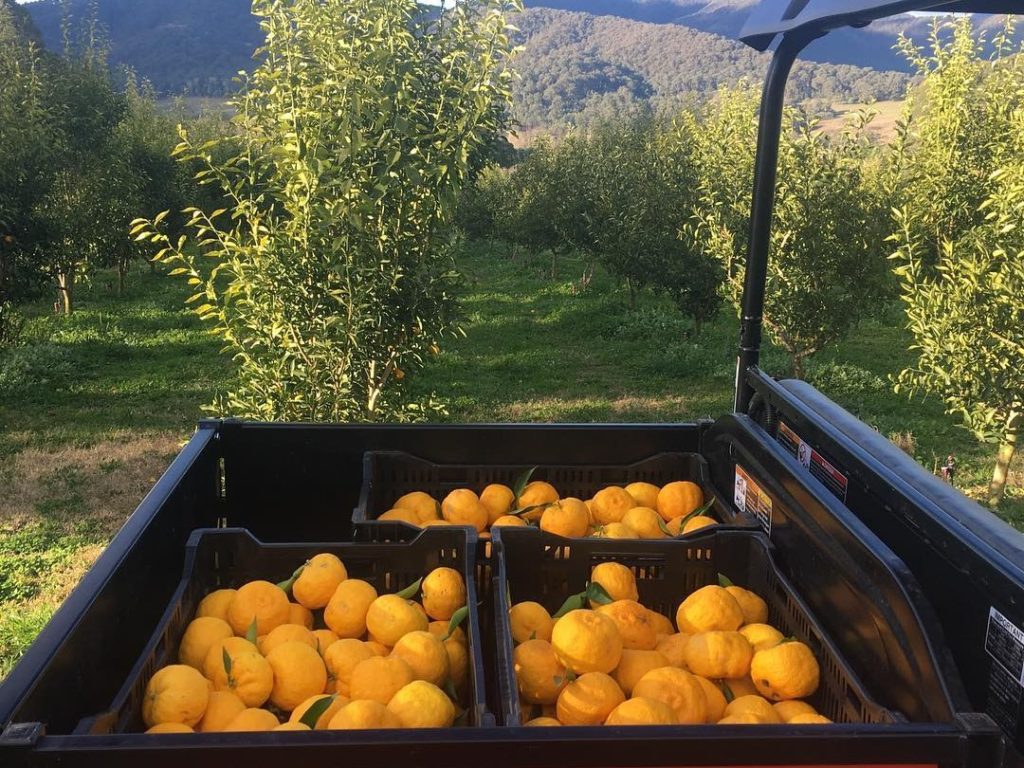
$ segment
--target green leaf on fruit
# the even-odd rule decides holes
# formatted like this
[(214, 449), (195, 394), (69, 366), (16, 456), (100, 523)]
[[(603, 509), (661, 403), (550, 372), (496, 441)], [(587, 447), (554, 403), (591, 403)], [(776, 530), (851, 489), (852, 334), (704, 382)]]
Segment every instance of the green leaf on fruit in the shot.
[(706, 503), (685, 516), (681, 522), (680, 529), (690, 520), (695, 517), (705, 515), (710, 510), (714, 502), (713, 498)]
[(258, 634), (258, 627), (257, 620), (254, 616), (246, 632), (246, 639), (255, 646), (257, 644)]
[(297, 568), (287, 580), (277, 583), (277, 586), (286, 593), (289, 593), (294, 583), (309, 563), (308, 561)]
[(396, 593), (396, 595), (404, 599), (412, 599), (419, 593), (423, 578), (421, 577), (404, 589)]
[(533, 473), (539, 468), (535, 466), (522, 474), (516, 481), (512, 489), (514, 496), (513, 504), (517, 504), (519, 499), (528, 484)]
[(724, 588), (728, 587), (735, 586), (733, 582), (727, 577), (721, 573), (717, 573), (718, 581), (719, 586)]
[(590, 582), (585, 592), (586, 600), (600, 605), (605, 605), (614, 602), (614, 600), (603, 586), (597, 582)]
[(460, 625), (466, 618), (468, 614), (468, 606), (463, 606), (454, 612), (449, 622), (448, 629), (443, 639), (444, 640), (449, 639)]
[(226, 648), (222, 649), (222, 657), (223, 667), (226, 675), (230, 678), (232, 669), (232, 660)]
[(300, 718), (300, 722), (313, 730), (321, 717), (329, 708), (336, 699), (336, 694), (332, 694), (323, 697), (312, 704)]
[(553, 618), (560, 618), (573, 610), (577, 610), (583, 608), (585, 604), (586, 592), (583, 592), (569, 596), (555, 614), (553, 614)]

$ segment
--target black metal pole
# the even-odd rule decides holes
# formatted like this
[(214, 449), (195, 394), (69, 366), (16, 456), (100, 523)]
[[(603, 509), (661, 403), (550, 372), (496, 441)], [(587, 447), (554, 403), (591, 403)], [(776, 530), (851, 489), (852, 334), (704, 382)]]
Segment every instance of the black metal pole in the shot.
[(741, 306), (740, 341), (736, 375), (735, 408), (736, 413), (746, 413), (753, 391), (746, 379), (745, 370), (759, 364), (767, 268), (786, 82), (797, 55), (815, 36), (784, 36), (770, 63), (763, 89), (760, 110), (744, 289)]

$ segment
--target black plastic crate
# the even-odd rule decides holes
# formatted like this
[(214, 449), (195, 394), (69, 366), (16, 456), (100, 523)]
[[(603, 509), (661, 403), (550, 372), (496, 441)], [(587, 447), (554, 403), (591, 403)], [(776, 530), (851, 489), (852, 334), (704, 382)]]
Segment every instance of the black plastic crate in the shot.
[[(459, 488), (468, 488), (480, 493), (488, 484), (499, 483), (512, 487), (534, 465), (493, 463), (459, 464), (436, 463), (399, 451), (369, 451), (364, 456), (362, 486), (358, 505), (352, 515), (353, 523), (372, 521), (388, 510), (399, 497), (413, 491), (424, 491), (440, 502), (450, 492)], [(753, 519), (739, 512), (721, 496), (711, 481), (706, 461), (698, 453), (664, 452), (630, 464), (541, 464), (532, 474), (531, 479), (550, 482), (562, 497), (590, 498), (604, 487), (645, 481), (660, 486), (679, 480), (688, 480), (700, 485), (706, 501), (712, 501), (712, 512), (719, 522), (733, 526), (755, 527)]]
[(770, 542), (763, 534), (743, 531), (709, 531), (685, 540), (644, 540), (567, 539), (536, 530), (511, 528), (500, 529), (494, 538), (494, 580), (492, 600), (498, 645), (498, 672), (501, 701), (501, 723), (510, 726), (520, 725), (521, 714), (513, 661), (513, 645), (507, 611), (501, 608), (532, 599), (554, 613), (569, 595), (583, 591), (594, 565), (611, 560), (630, 567), (636, 577), (640, 603), (673, 619), (680, 602), (699, 587), (718, 583), (719, 573), (760, 595), (769, 605), (769, 623), (807, 644), (817, 657), (821, 672), (819, 688), (808, 701), (821, 713), (838, 723), (888, 724), (906, 720), (876, 703), (797, 593), (774, 564)]
[(298, 565), (316, 553), (327, 552), (337, 555), (344, 563), (350, 577), (369, 581), (380, 593), (400, 591), (436, 567), (447, 566), (460, 572), (466, 583), (469, 612), (463, 626), (468, 636), (470, 656), (468, 723), (473, 726), (490, 726), (494, 722), (485, 705), (482, 647), (474, 574), (475, 532), (466, 527), (449, 527), (424, 531), (407, 541), (377, 542), (365, 533), (359, 543), (263, 544), (245, 529), (201, 529), (194, 531), (187, 544), (184, 572), (180, 584), (151, 638), (107, 712), (81, 719), (75, 734), (137, 733), (146, 730), (141, 720), (141, 705), (147, 681), (162, 665), (177, 663), (177, 647), (202, 598), (215, 589), (241, 586), (252, 579), (285, 580)]

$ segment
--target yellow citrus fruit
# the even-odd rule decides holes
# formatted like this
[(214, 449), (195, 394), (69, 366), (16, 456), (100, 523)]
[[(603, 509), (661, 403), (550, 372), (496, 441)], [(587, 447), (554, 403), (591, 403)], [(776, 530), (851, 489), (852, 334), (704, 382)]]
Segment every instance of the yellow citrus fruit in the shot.
[(781, 643), (784, 638), (783, 634), (774, 627), (763, 623), (750, 623), (740, 628), (740, 632), (757, 651), (772, 647)]
[(656, 635), (659, 636), (659, 641), (664, 636), (668, 636), (674, 634), (676, 630), (671, 620), (659, 612), (652, 610), (648, 610), (649, 619), (655, 630)]
[(738, 586), (733, 585), (725, 588), (734, 598), (740, 606), (743, 613), (743, 624), (761, 624), (767, 622), (768, 616), (768, 607), (764, 600), (753, 592)]
[(334, 643), (324, 652), (323, 656), (328, 675), (328, 686), (333, 680), (335, 692), (344, 696), (348, 696), (352, 672), (357, 664), (365, 660), (377, 656), (374, 652), (366, 643), (354, 638), (344, 638)]
[(316, 651), (306, 643), (292, 641), (281, 644), (268, 653), (266, 659), (274, 672), (274, 680), (270, 698), (271, 704), (284, 711), (291, 711), (305, 700), (324, 691), (327, 680), (327, 674), (324, 662)]
[(721, 725), (759, 725), (768, 724), (775, 721), (768, 721), (758, 715), (751, 713), (737, 713), (739, 714), (729, 715), (724, 717), (717, 722)]
[(743, 623), (742, 609), (732, 595), (722, 587), (715, 585), (708, 585), (694, 592), (685, 599), (677, 610), (676, 621), (679, 631), (693, 634), (715, 630), (730, 631), (738, 630)]
[(223, 666), (223, 653), (226, 649), (230, 656), (247, 653), (252, 653), (260, 655), (257, 646), (244, 638), (236, 637), (231, 637), (213, 644), (207, 653), (201, 670), (206, 678), (212, 681), (217, 673)]
[(829, 724), (833, 722), (826, 717), (816, 713), (795, 714), (791, 719), (787, 721), (790, 724)]
[(716, 684), (703, 676), (695, 675), (704, 692), (707, 711), (705, 723), (712, 724), (717, 722), (724, 716), (727, 703), (726, 698), (721, 688)]
[(247, 583), (239, 588), (228, 606), (228, 621), (235, 635), (245, 636), (254, 620), (256, 621), (257, 635), (265, 635), (278, 626), (287, 622), (289, 615), (289, 602), (286, 593), (276, 585), (266, 581), (258, 580)]
[(219, 641), (234, 636), (231, 626), (221, 619), (207, 616), (194, 619), (187, 627), (183, 635), (179, 646), (178, 661), (183, 664), (202, 670), (206, 655), (211, 647)]
[(566, 668), (557, 657), (550, 643), (540, 639), (532, 639), (519, 644), (514, 650), (513, 659), (518, 689), (522, 698), (532, 704), (553, 704), (562, 690), (568, 683)]
[(554, 651), (563, 664), (577, 674), (595, 671), (609, 673), (618, 665), (623, 647), (623, 640), (613, 619), (597, 611), (580, 609), (571, 611), (557, 621), (553, 629), (551, 644)]
[(540, 716), (532, 719), (524, 723), (523, 722), (524, 727), (557, 727), (562, 725), (556, 718)]
[(307, 608), (297, 603), (289, 603), (289, 617), (287, 623), (303, 626), (312, 631), (314, 624), (314, 618), (312, 612)]
[(257, 653), (249, 651), (238, 653), (228, 650), (231, 661), (229, 674), (222, 657), (220, 665), (214, 668), (214, 675), (210, 678), (215, 690), (231, 690), (249, 707), (258, 707), (265, 703), (269, 697), (274, 683), (274, 673), (266, 659)]
[(605, 725), (675, 725), (679, 722), (675, 712), (669, 705), (661, 701), (645, 697), (636, 697), (619, 704), (609, 715), (605, 721)]
[(372, 638), (386, 646), (391, 647), (404, 635), (411, 631), (426, 630), (429, 623), (426, 616), (410, 601), (395, 594), (387, 594), (379, 597), (371, 603), (366, 614), (366, 627)]
[(449, 676), (449, 656), (441, 640), (427, 630), (410, 632), (400, 638), (392, 650), (392, 655), (401, 658), (407, 662), (412, 669), (416, 680), (422, 680), (438, 686), (443, 685)]
[(367, 632), (366, 617), (369, 607), (378, 597), (376, 589), (367, 582), (357, 579), (347, 579), (339, 585), (324, 610), (324, 622), (340, 638), (360, 638)]
[(259, 708), (249, 708), (244, 710), (228, 723), (223, 730), (227, 732), (258, 732), (275, 730), (280, 724), (276, 716), (267, 710)]
[(481, 503), (488, 511), (488, 521), (490, 525), (500, 518), (509, 514), (512, 510), (515, 499), (512, 489), (502, 484), (491, 484), (484, 488), (479, 497)]
[(440, 507), (437, 501), (429, 495), (420, 491), (415, 491), (402, 496), (393, 504), (393, 508), (400, 509), (409, 509), (415, 512), (421, 524), (429, 520), (437, 520), (440, 516)]
[(448, 621), (456, 611), (466, 605), (467, 597), (466, 587), (462, 575), (454, 569), (447, 567), (440, 567), (432, 570), (424, 579), (421, 586), (423, 607), (430, 619)]
[(401, 723), (393, 713), (389, 712), (385, 704), (375, 700), (367, 700), (353, 700), (339, 710), (332, 718), (328, 725), (328, 729), (356, 730), (365, 729), (397, 729), (402, 727)]
[(634, 482), (625, 486), (625, 490), (629, 493), (634, 500), (636, 506), (652, 508), (656, 508), (658, 495), (660, 490), (658, 486), (645, 482)]
[(676, 481), (663, 486), (659, 492), (657, 502), (657, 510), (662, 517), (666, 521), (688, 515), (704, 504), (704, 495), (699, 485), (689, 481)]
[(147, 734), (158, 734), (181, 733), (194, 733), (195, 731), (190, 727), (181, 723), (159, 723), (149, 728), (144, 732)]
[(633, 498), (625, 489), (615, 486), (609, 486), (597, 492), (593, 498), (592, 511), (594, 523), (600, 525), (606, 525), (617, 522), (621, 522), (627, 511), (636, 505)]
[(624, 649), (619, 663), (612, 675), (618, 685), (627, 696), (631, 695), (634, 686), (646, 673), (654, 669), (670, 666), (669, 662), (663, 654), (655, 650), (638, 650)]
[(434, 520), (429, 520), (422, 523), (421, 527), (425, 528), (430, 527), (450, 526), (453, 524), (448, 521), (443, 519), (438, 519)]
[(692, 635), (685, 633), (676, 633), (667, 636), (658, 642), (656, 649), (663, 654), (672, 666), (685, 669), (686, 668), (685, 657), (685, 650)]
[(303, 723), (289, 721), (289, 722), (282, 723), (276, 726), (271, 730), (275, 731), (310, 731), (311, 729)]
[(620, 600), (600, 606), (597, 611), (613, 620), (617, 628), (622, 641), (622, 648), (636, 650), (653, 650), (657, 644), (657, 640), (655, 628), (649, 617), (649, 611), (637, 602), (632, 600)]
[(693, 635), (687, 644), (684, 654), (686, 668), (692, 673), (713, 679), (736, 678), (749, 674), (753, 648), (743, 635), (737, 632), (712, 631)]
[(649, 539), (657, 539), (666, 538), (667, 534), (662, 529), (663, 522), (655, 510), (647, 507), (633, 507), (626, 512), (621, 521), (625, 525), (634, 530), (640, 538)]
[[(605, 562), (594, 566), (591, 572), (591, 581), (600, 584), (613, 600), (639, 600), (636, 581), (633, 571), (628, 567), (616, 562)], [(590, 607), (598, 607), (592, 603)]]
[(489, 521), (489, 514), (487, 508), (483, 506), (478, 497), (471, 489), (456, 489), (446, 496), (441, 505), (443, 519), (454, 525), (466, 525), (471, 526), (480, 532), (485, 530)]
[(633, 529), (621, 522), (613, 522), (598, 527), (595, 531), (594, 536), (599, 538), (616, 539), (640, 539), (639, 535)]
[(683, 533), (684, 517), (676, 517), (666, 522), (666, 527), (668, 531), (668, 535), (672, 537), (678, 537)]
[(385, 656), (389, 655), (391, 649), (378, 642), (371, 640), (366, 640), (365, 645), (377, 656)]
[(347, 579), (347, 571), (341, 560), (335, 555), (328, 553), (314, 555), (306, 564), (292, 586), (292, 595), (296, 602), (311, 610), (321, 609), (325, 607), (340, 584)]
[[(334, 715), (350, 702), (344, 696), (335, 696), (334, 700), (330, 703), (314, 724), (314, 730), (323, 730), (327, 728)], [(330, 696), (321, 694), (311, 696), (295, 707), (289, 718), (289, 722), (299, 723), (311, 706)]]
[[(695, 515), (682, 524), (681, 533), (686, 534), (708, 527), (718, 525), (717, 520), (708, 516), (702, 515)], [(685, 517), (673, 519), (683, 520)]]
[(352, 670), (349, 687), (351, 700), (370, 699), (386, 704), (396, 692), (415, 679), (413, 670), (405, 660), (394, 656), (383, 657), (374, 656), (358, 663)]
[(467, 646), (468, 642), (467, 636), (464, 630), (461, 626), (456, 627), (449, 638), (448, 636), (449, 622), (437, 620), (430, 622), (427, 630), (446, 643), (458, 643)]
[(570, 726), (595, 725), (602, 724), (612, 711), (625, 700), (625, 696), (613, 678), (603, 672), (587, 672), (569, 683), (558, 696), (556, 708), (558, 720), (564, 725)]
[(199, 723), (206, 709), (209, 698), (209, 683), (198, 670), (191, 666), (180, 664), (163, 667), (157, 671), (149, 681), (145, 690), (142, 708), (143, 720), (148, 727), (163, 723), (181, 723), (192, 727)]
[(396, 508), (387, 511), (378, 516), (377, 521), (391, 521), (404, 522), (419, 527), (422, 521), (416, 511), (412, 509), (400, 509)]
[(204, 714), (196, 729), (200, 732), (216, 732), (223, 731), (230, 722), (246, 708), (246, 704), (231, 690), (215, 690), (209, 694), (209, 700)]
[[(461, 691), (468, 680), (469, 670), (469, 660), (468, 643), (461, 628), (457, 628), (456, 633), (442, 643), (448, 656), (450, 677), (457, 691)], [(430, 629), (431, 633), (440, 638), (448, 631), (445, 623), (445, 633), (437, 634), (432, 625)]]
[(732, 700), (727, 704), (724, 715), (728, 716), (740, 714), (753, 714), (761, 718), (767, 723), (783, 723), (782, 718), (774, 709), (769, 701), (759, 695), (745, 695)]
[(519, 516), (505, 515), (498, 518), (491, 524), (491, 528), (500, 527), (528, 527), (528, 523)]
[[(526, 485), (516, 502), (516, 508), (520, 509), (542, 505), (546, 506), (558, 501), (560, 497), (556, 489), (550, 484), (544, 481), (532, 481)], [(538, 511), (535, 519), (539, 519), (540, 512)]]
[(776, 712), (784, 722), (789, 722), (794, 716), (806, 714), (817, 715), (817, 711), (810, 705), (805, 702), (798, 700), (788, 700), (775, 703), (773, 706)]
[(286, 642), (303, 642), (316, 650), (317, 639), (310, 630), (303, 626), (292, 624), (282, 624), (269, 633), (257, 644), (262, 655), (266, 656), (277, 647)]
[(804, 698), (814, 693), (818, 687), (820, 673), (819, 666), (811, 650), (803, 643), (794, 641), (782, 643), (773, 647), (756, 652), (751, 663), (750, 675), (758, 692), (766, 698), (775, 701)]
[(759, 695), (759, 694), (750, 676), (736, 678), (724, 679), (720, 682), (726, 687), (733, 698), (738, 698), (745, 695)]
[(515, 643), (521, 643), (531, 639), (538, 639), (550, 641), (553, 625), (553, 621), (549, 612), (539, 603), (531, 601), (525, 601), (512, 606), (509, 611), (509, 618), (512, 636)]
[(540, 529), (553, 534), (569, 538), (586, 537), (590, 527), (590, 517), (586, 505), (578, 499), (569, 497), (547, 506), (543, 511), (540, 521)]
[(408, 684), (395, 693), (387, 705), (387, 709), (398, 718), (404, 728), (444, 728), (452, 726), (457, 713), (454, 704), (442, 690), (432, 683), (422, 680), (417, 680)]
[(664, 667), (648, 672), (633, 686), (632, 697), (645, 697), (660, 701), (672, 708), (680, 724), (701, 724), (706, 721), (707, 703), (702, 687), (694, 675), (675, 667)]
[(196, 614), (196, 618), (209, 616), (227, 621), (228, 608), (237, 590), (231, 589), (220, 589), (207, 594), (200, 602), (197, 608)]
[(316, 647), (319, 653), (323, 656), (329, 647), (340, 639), (334, 632), (328, 629), (317, 629), (312, 632), (317, 644)]

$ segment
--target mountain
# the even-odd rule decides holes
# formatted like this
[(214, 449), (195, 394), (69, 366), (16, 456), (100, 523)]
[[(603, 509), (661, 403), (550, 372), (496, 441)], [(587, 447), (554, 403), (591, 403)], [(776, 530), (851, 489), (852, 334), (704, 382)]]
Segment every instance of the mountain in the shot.
[[(617, 15), (595, 15), (533, 6), (515, 20), (524, 49), (516, 63), (521, 76), (516, 86), (517, 117), (525, 128), (550, 127), (569, 121), (584, 121), (649, 106), (664, 107), (697, 100), (723, 85), (745, 79), (757, 84), (763, 76), (768, 57), (725, 37), (678, 24), (640, 22)], [(139, 75), (148, 79), (160, 93), (218, 97), (232, 91), (232, 79), (239, 70), (251, 68), (253, 50), (262, 43), (262, 35), (248, 0), (97, 0), (99, 20), (108, 33), (111, 64), (131, 66)], [(843, 65), (799, 63), (794, 72), (789, 93), (795, 101), (850, 102), (901, 97), (908, 79), (905, 75)], [(711, 12), (708, 5), (684, 5), (690, 0), (585, 0), (596, 11), (635, 5), (653, 18), (668, 19), (679, 13)], [(25, 5), (48, 48), (60, 50), (62, 9), (59, 0), (43, 0)], [(91, 0), (71, 0), (73, 16), (84, 17)], [(731, 8), (748, 0), (713, 0)], [(583, 4), (584, 0), (551, 0), (555, 2)]]
[[(736, 39), (751, 9), (760, 0), (526, 0), (527, 7), (541, 7), (619, 17), (642, 22), (679, 25)], [(875, 22), (862, 29), (839, 29), (810, 44), (801, 54), (803, 60), (839, 64), (847, 64), (883, 70), (910, 71), (909, 63), (893, 48), (901, 32), (919, 43), (925, 43), (935, 17), (921, 14), (902, 14)], [(989, 39), (1002, 22), (1002, 17), (976, 15), (976, 25), (987, 32)]]

